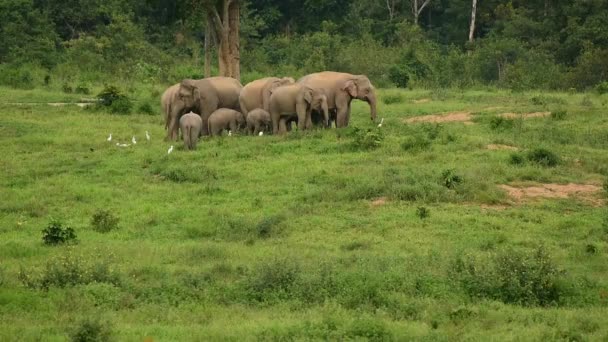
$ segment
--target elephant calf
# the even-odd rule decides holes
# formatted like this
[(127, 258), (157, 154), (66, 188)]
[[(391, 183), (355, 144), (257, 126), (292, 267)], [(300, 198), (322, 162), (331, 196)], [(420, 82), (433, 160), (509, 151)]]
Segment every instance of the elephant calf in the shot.
[(241, 112), (231, 109), (226, 108), (222, 108), (213, 112), (210, 116), (208, 120), (208, 130), (210, 135), (214, 136), (221, 135), (224, 130), (231, 130), (232, 132), (236, 132), (245, 127), (246, 123), (245, 117)]
[(203, 123), (201, 117), (197, 114), (192, 112), (185, 114), (180, 118), (179, 123), (183, 138), (186, 151), (187, 150), (192, 150), (196, 149), (196, 146), (202, 131)]
[(246, 119), (247, 123), (247, 130), (249, 134), (258, 135), (262, 130), (267, 132), (271, 130), (272, 124), (271, 118), (269, 113), (263, 109), (259, 108), (253, 110), (249, 112)]
[(313, 89), (309, 87), (298, 84), (281, 86), (275, 89), (270, 98), (270, 111), (273, 128), (273, 134), (282, 133), (285, 131), (285, 121), (297, 115), (298, 122), (298, 129), (306, 129), (312, 127), (311, 116), (311, 111), (314, 110), (322, 111), (324, 118), (324, 126), (326, 126), (329, 119), (328, 106), (327, 98), (323, 91), (319, 89)]

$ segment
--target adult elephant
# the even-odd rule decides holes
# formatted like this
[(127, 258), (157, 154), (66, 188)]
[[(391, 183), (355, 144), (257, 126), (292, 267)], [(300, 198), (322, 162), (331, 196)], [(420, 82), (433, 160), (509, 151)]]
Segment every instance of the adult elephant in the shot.
[[(199, 80), (186, 79), (181, 82), (177, 91), (175, 100), (183, 102), (186, 108), (200, 115), (203, 122), (203, 126), (202, 135), (208, 135), (208, 119), (211, 114), (219, 108), (227, 108), (236, 110), (240, 110), (239, 99), (239, 95), (243, 87), (239, 81), (235, 79), (227, 77), (212, 77)], [(170, 120), (168, 135), (174, 141), (177, 137), (179, 119), (183, 113), (172, 108), (169, 120)]]
[(336, 114), (336, 125), (338, 128), (343, 127), (347, 127), (350, 119), (350, 108), (352, 99), (358, 99), (368, 102), (370, 109), (370, 115), (372, 121), (376, 119), (377, 111), (377, 101), (375, 89), (366, 75), (357, 75), (328, 71), (316, 73), (310, 74), (298, 80), (298, 83), (314, 89), (322, 89), (327, 97), (328, 105), (330, 112), (335, 110)]
[(239, 97), (241, 111), (247, 118), (248, 113), (253, 110), (258, 108), (263, 109), (268, 112), (269, 110), (269, 101), (272, 91), (277, 88), (284, 85), (294, 84), (295, 80), (290, 77), (276, 78), (278, 77), (268, 77), (253, 81), (244, 86)]
[[(178, 93), (181, 84), (178, 83), (166, 89), (161, 98), (161, 105), (163, 112), (163, 116), (165, 123), (165, 129), (168, 129), (170, 125), (170, 120), (172, 111), (175, 111), (175, 116), (180, 117), (184, 114), (190, 111), (190, 108), (187, 108), (185, 103), (179, 98)], [(168, 131), (167, 139), (171, 138)]]

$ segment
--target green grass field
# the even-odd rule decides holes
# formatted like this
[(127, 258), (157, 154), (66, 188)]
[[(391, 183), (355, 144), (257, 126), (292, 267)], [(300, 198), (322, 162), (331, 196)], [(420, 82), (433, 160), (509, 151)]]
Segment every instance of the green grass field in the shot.
[[(196, 152), (185, 152), (179, 143), (169, 156), (160, 115), (114, 115), (75, 106), (17, 105), (13, 102), (78, 102), (79, 96), (1, 88), (0, 95), (0, 341), (48, 341), (96, 337), (128, 341), (285, 340), (455, 340), (606, 341), (608, 337), (608, 211), (605, 206), (608, 188), (608, 95), (552, 93), (513, 93), (502, 91), (422, 91), (382, 90), (378, 116), (385, 119), (381, 129), (370, 121), (367, 104), (355, 101), (349, 129), (290, 133), (286, 136), (204, 138)], [(511, 198), (498, 185), (528, 186), (542, 184), (593, 184), (598, 191), (561, 198)], [(77, 244), (45, 246), (42, 231), (54, 219), (76, 230)], [(405, 123), (410, 117), (454, 111), (472, 112), (472, 122)], [(93, 228), (92, 217), (102, 209), (119, 219), (118, 227), (104, 233)], [(497, 119), (499, 113), (553, 112), (548, 117)], [(487, 149), (488, 144), (512, 145), (520, 151)], [(122, 149), (115, 142), (128, 143), (135, 134), (138, 144)], [(546, 161), (556, 156), (557, 166), (548, 166)], [(152, 135), (149, 143), (143, 135), (146, 130)]]

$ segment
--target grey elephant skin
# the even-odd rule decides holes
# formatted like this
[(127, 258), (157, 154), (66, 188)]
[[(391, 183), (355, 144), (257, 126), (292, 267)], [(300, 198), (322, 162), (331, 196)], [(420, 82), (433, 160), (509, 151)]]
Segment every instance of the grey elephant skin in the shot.
[(190, 111), (190, 110), (183, 101), (179, 97), (180, 83), (173, 85), (166, 89), (161, 98), (161, 105), (164, 117), (165, 125), (165, 129), (169, 131), (167, 133), (167, 140), (177, 138), (177, 134), (172, 138), (171, 133), (168, 129), (171, 124), (171, 117), (180, 117), (184, 114)]
[(321, 89), (315, 89), (298, 84), (294, 84), (276, 88), (272, 93), (270, 100), (270, 113), (273, 126), (273, 134), (286, 133), (285, 123), (297, 114), (298, 124), (298, 129), (306, 129), (312, 127), (311, 116), (311, 110), (322, 111), (326, 125), (328, 121), (328, 103), (327, 98)]
[(210, 116), (208, 120), (208, 130), (211, 136), (216, 136), (221, 135), (224, 130), (229, 130), (236, 133), (240, 130), (245, 127), (246, 121), (244, 116), (241, 112), (231, 109), (226, 108), (222, 108), (213, 112)]
[(193, 150), (195, 149), (202, 131), (203, 123), (201, 117), (197, 114), (191, 112), (181, 116), (179, 123), (183, 138), (184, 144), (186, 150)]
[(253, 135), (257, 135), (261, 132), (270, 132), (272, 125), (271, 117), (269, 112), (261, 108), (257, 108), (249, 112), (246, 118), (247, 125), (247, 129), (248, 133)]
[(357, 75), (328, 71), (308, 75), (298, 80), (298, 84), (310, 87), (314, 89), (322, 89), (327, 97), (328, 106), (330, 111), (336, 113), (336, 126), (339, 128), (348, 126), (350, 118), (351, 102), (354, 98), (365, 101), (370, 105), (370, 116), (372, 121), (375, 121), (377, 116), (377, 99), (375, 89), (366, 75)]
[[(238, 80), (227, 77), (211, 77), (206, 79), (196, 80), (186, 79), (181, 82), (177, 94), (177, 98), (184, 103), (186, 108), (200, 115), (203, 122), (203, 135), (208, 135), (208, 120), (211, 114), (219, 108), (226, 108), (239, 110), (239, 96), (243, 87)], [(168, 136), (172, 139), (177, 139), (177, 124), (182, 113), (172, 109), (170, 114)]]
[(253, 81), (244, 86), (240, 94), (239, 99), (241, 112), (247, 117), (250, 111), (260, 108), (269, 111), (269, 101), (272, 91), (278, 87), (295, 83), (294, 79), (290, 77), (285, 77), (281, 78), (275, 77), (268, 77)]

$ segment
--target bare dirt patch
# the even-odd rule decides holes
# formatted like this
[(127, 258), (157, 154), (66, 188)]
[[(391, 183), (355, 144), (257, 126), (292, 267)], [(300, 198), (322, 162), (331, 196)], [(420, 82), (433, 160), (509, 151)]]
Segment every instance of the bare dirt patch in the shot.
[(412, 102), (415, 104), (419, 104), (428, 103), (432, 101), (430, 98), (424, 98), (420, 99), (414, 100)]
[(576, 198), (589, 203), (595, 206), (599, 206), (603, 205), (604, 201), (596, 196), (602, 191), (602, 187), (591, 184), (578, 184), (570, 183), (568, 184), (539, 184), (530, 186), (520, 187), (508, 185), (500, 185), (499, 187), (507, 192), (509, 196), (517, 202), (523, 202), (530, 199), (541, 198), (556, 198), (560, 199), (571, 198)]
[(520, 149), (514, 146), (513, 146), (498, 144), (490, 144), (486, 146), (486, 149), (491, 150), (504, 150), (517, 151)]
[(380, 197), (375, 199), (371, 202), (371, 206), (374, 207), (379, 207), (384, 205), (388, 203), (388, 198), (386, 197)]
[(500, 116), (504, 118), (513, 119), (521, 118), (526, 119), (531, 118), (546, 117), (551, 115), (551, 112), (534, 112), (530, 113), (503, 113), (498, 116)]
[(462, 122), (466, 124), (473, 124), (472, 120), (472, 116), (471, 112), (463, 111), (459, 111), (457, 112), (453, 112), (436, 114), (414, 117), (406, 119), (405, 122), (407, 123), (428, 122), (433, 123), (456, 122)]

